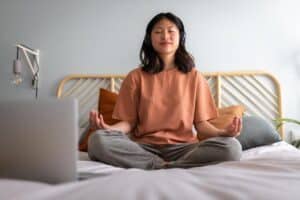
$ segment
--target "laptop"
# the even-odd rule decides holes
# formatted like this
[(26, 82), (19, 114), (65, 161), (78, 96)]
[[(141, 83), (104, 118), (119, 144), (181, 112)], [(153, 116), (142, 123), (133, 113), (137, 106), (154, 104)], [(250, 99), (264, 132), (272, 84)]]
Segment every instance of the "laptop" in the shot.
[(0, 101), (0, 178), (6, 178), (21, 179), (51, 183), (59, 183), (73, 181), (77, 179), (76, 165), (77, 157), (78, 117), (78, 104), (76, 100), (72, 99), (65, 99), (61, 100), (55, 99), (50, 99), (46, 100), (36, 100)]

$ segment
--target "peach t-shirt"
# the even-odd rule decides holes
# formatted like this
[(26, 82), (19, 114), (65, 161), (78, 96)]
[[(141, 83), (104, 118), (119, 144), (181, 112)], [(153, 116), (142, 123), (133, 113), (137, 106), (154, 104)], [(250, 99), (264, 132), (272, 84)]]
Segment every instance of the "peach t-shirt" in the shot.
[(142, 71), (142, 68), (136, 68), (130, 72), (124, 80), (122, 84), (113, 114), (113, 118), (120, 120), (137, 122), (137, 126), (131, 135), (133, 140), (140, 143), (155, 144), (193, 143), (198, 141), (196, 135), (192, 130), (193, 124), (217, 117), (217, 110), (209, 89), (207, 82), (203, 76), (194, 68), (187, 74), (183, 73), (175, 68), (168, 69), (156, 74), (152, 74)]

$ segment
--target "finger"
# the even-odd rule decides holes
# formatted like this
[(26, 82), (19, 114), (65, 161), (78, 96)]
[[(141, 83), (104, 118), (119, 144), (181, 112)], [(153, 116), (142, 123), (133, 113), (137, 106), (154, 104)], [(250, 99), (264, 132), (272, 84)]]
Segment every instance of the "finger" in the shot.
[(99, 118), (102, 124), (103, 121), (103, 117), (102, 114), (99, 114)]
[(234, 124), (237, 125), (239, 120), (239, 118), (238, 117), (234, 117)]
[(93, 118), (93, 114), (94, 115), (92, 110), (91, 112), (90, 110), (89, 117), (90, 119)]
[(239, 118), (238, 122), (235, 134), (235, 137), (239, 135), (240, 135), (241, 127), (241, 122)]
[(92, 110), (91, 109), (90, 113), (93, 117), (97, 112), (98, 111)]
[(232, 121), (230, 125), (230, 131), (233, 132), (235, 131), (236, 123), (236, 118), (235, 116), (232, 120)]
[(99, 117), (99, 115), (97, 111), (94, 111), (94, 117), (97, 118)]
[(89, 113), (89, 121), (91, 124), (94, 123), (94, 115), (92, 111)]
[(90, 117), (91, 119), (95, 119), (95, 112), (93, 111), (90, 112)]
[(104, 128), (101, 126), (101, 122), (99, 117), (96, 117), (95, 119), (97, 127), (100, 128)]
[(89, 127), (93, 129), (97, 129), (97, 125), (95, 121), (94, 120), (90, 120), (89, 125)]
[(237, 133), (240, 132), (241, 122), (241, 120), (238, 116), (236, 119), (236, 131)]
[(233, 132), (234, 132), (235, 128), (236, 118), (235, 116), (232, 120), (231, 124), (230, 125), (230, 131)]
[(234, 128), (233, 132), (236, 133), (237, 133), (238, 127), (238, 119), (236, 116), (234, 119), (233, 125), (234, 123), (234, 127), (233, 130)]
[(238, 128), (238, 132), (241, 132), (242, 128), (242, 120), (243, 119), (239, 118)]
[(236, 122), (238, 118), (238, 117), (235, 116), (233, 119), (234, 122)]
[(229, 124), (226, 130), (226, 131), (228, 134), (228, 136), (231, 136), (234, 131), (234, 129), (233, 122), (230, 124)]
[(102, 114), (100, 114), (100, 118), (99, 116), (101, 126), (104, 128), (106, 125), (103, 118)]

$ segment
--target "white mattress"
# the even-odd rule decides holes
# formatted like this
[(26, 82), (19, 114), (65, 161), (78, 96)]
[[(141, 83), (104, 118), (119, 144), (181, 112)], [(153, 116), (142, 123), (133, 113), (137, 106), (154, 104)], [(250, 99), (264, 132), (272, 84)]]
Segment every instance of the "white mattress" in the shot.
[(280, 142), (275, 144), (248, 150), (243, 152), (242, 161), (224, 162), (219, 164), (188, 169), (168, 169), (147, 171), (136, 169), (123, 169), (114, 167), (97, 162), (89, 161), (87, 155), (81, 153), (78, 163), (78, 169), (82, 178), (93, 177), (93, 178), (71, 183), (56, 185), (49, 185), (25, 181), (9, 180), (0, 179), (0, 199), (28, 199), (32, 200), (39, 199), (55, 199), (74, 200), (78, 199), (143, 200), (168, 199), (231, 199), (286, 199), (293, 200), (300, 199), (298, 194), (300, 185), (300, 151), (285, 142)]
[[(121, 171), (126, 169), (116, 167), (102, 163), (93, 161), (90, 160), (87, 153), (85, 152), (79, 152), (78, 170), (80, 179), (93, 178), (91, 177), (102, 176), (111, 175), (112, 173)], [(244, 151), (243, 152), (241, 160), (247, 160), (256, 159), (269, 153), (273, 153), (277, 152), (279, 157), (280, 156), (285, 156), (284, 153), (287, 152), (294, 152), (299, 153), (299, 150), (293, 146), (283, 141), (281, 141), (273, 144), (254, 148)]]

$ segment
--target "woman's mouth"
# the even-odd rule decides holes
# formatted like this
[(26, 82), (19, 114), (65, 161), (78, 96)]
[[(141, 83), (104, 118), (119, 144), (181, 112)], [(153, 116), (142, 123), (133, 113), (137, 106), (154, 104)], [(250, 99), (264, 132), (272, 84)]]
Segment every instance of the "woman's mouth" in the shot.
[(160, 45), (171, 45), (173, 43), (169, 42), (161, 42)]

